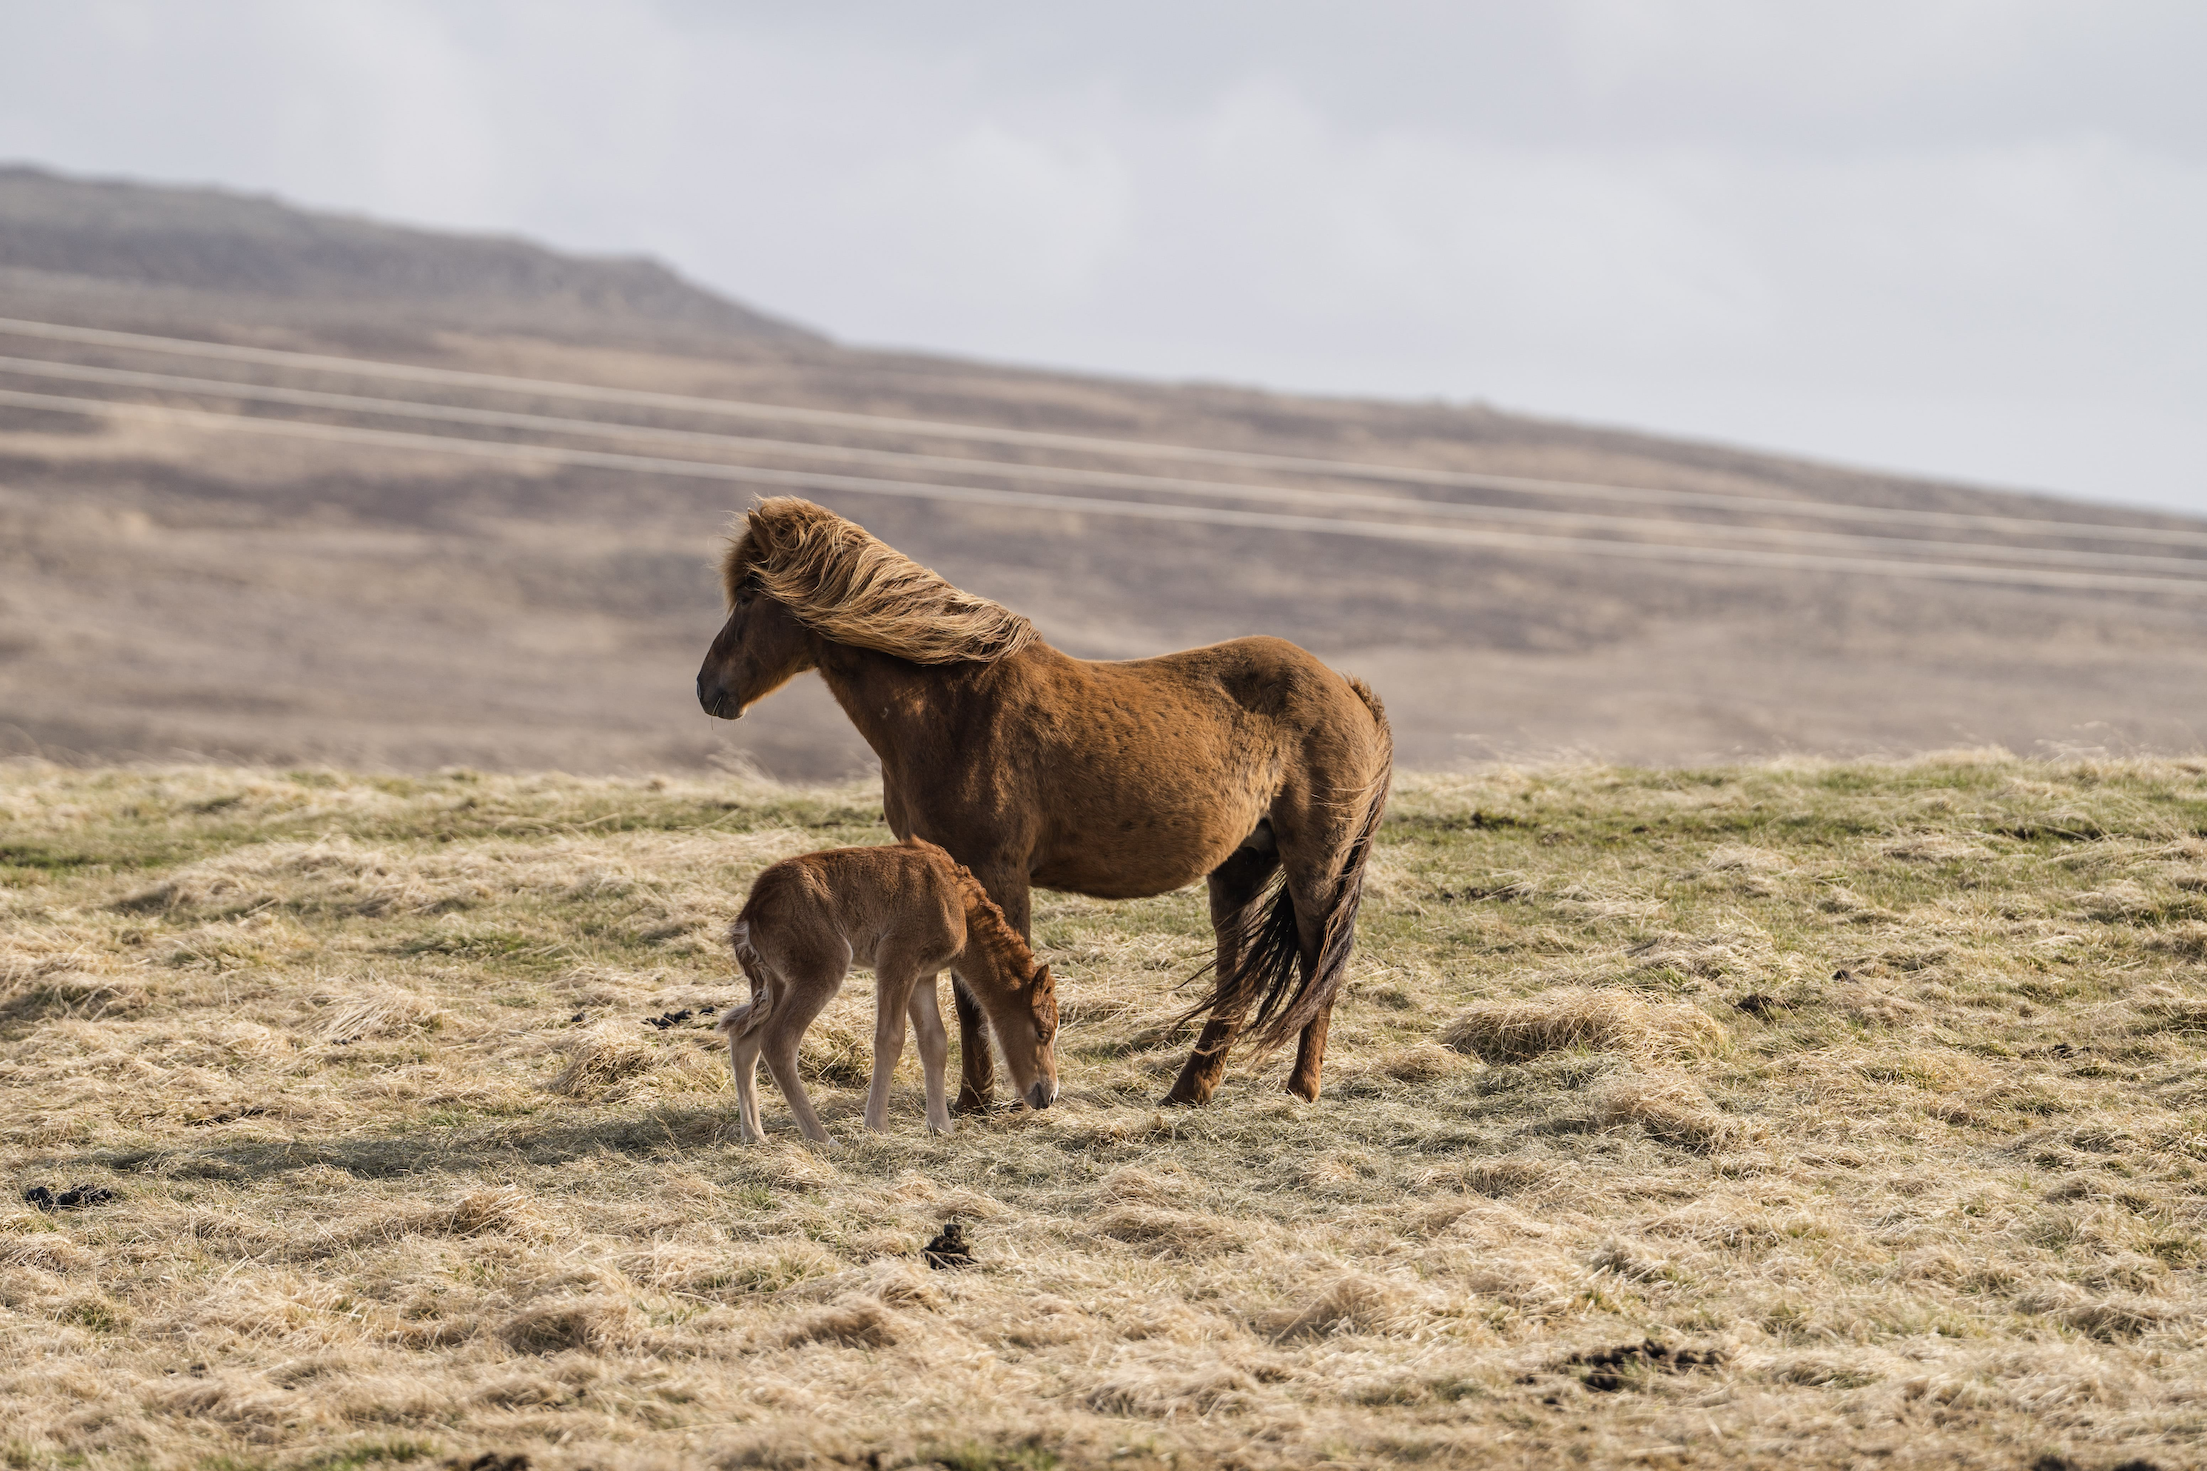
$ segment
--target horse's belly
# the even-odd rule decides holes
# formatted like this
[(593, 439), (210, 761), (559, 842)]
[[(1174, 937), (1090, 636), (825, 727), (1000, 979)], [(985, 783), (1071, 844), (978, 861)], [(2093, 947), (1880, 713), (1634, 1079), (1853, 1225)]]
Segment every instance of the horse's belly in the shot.
[(1031, 874), (1032, 882), (1038, 887), (1095, 898), (1115, 900), (1145, 898), (1183, 888), (1204, 877), (1211, 869), (1196, 865), (1063, 863), (1042, 865)]
[(1032, 881), (1042, 887), (1107, 899), (1141, 898), (1169, 892), (1198, 881), (1226, 860), (1255, 827), (1262, 814), (1211, 812), (1198, 819), (1174, 821), (1170, 815), (1148, 814), (1063, 833), (1033, 860), (1030, 871)]

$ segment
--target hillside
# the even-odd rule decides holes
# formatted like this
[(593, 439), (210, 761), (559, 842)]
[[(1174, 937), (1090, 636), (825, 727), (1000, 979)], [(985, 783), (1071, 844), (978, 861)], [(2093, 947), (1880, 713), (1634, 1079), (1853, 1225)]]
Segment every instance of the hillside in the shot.
[(213, 189), (164, 188), (118, 182), (84, 183), (23, 166), (0, 166), (0, 266), (14, 290), (79, 289), (87, 283), (296, 305), (323, 312), (395, 311), (407, 317), (506, 326), (597, 326), (601, 331), (646, 326), (791, 340), (812, 335), (705, 291), (649, 259), (580, 259), (520, 240), (431, 232), (291, 208), (273, 199)]
[[(1285, 1059), (1236, 1060), (1209, 1108), (1155, 1108), (1187, 1048), (1174, 989), (1207, 949), (1198, 894), (1116, 905), (1041, 895), (1035, 929), (1061, 987), (1060, 1103), (924, 1134), (917, 1078), (900, 1077), (884, 1136), (862, 1130), (872, 986), (856, 976), (808, 1037), (803, 1065), (837, 1148), (806, 1151), (769, 1087), (764, 1146), (739, 1147), (726, 1067), (701, 1009), (741, 993), (719, 935), (750, 878), (770, 859), (831, 843), (884, 841), (876, 789), (461, 774), (419, 779), (212, 769), (0, 768), (0, 1420), (0, 1453), (12, 1466), (370, 1466), (523, 1454), (537, 1471), (713, 1465), (992, 1468), (1393, 1466), (2176, 1468), (2205, 1460), (2207, 1099), (2207, 788), (2197, 764), (1971, 760), (1652, 773), (1581, 767), (1405, 781), (1382, 833), (1319, 1102), (1284, 1095)], [(917, 1252), (948, 1219), (966, 1222), (975, 1265), (929, 1272)], [(114, 1197), (41, 1211), (22, 1192), (82, 1186)]]
[[(813, 681), (727, 728), (696, 711), (690, 681), (720, 612), (710, 567), (723, 524), (762, 484), (621, 468), (636, 458), (705, 457), (781, 474), (967, 587), (1014, 604), (1074, 653), (1124, 658), (1257, 631), (1282, 634), (1371, 679), (1389, 702), (1406, 766), (1567, 754), (1657, 762), (1790, 752), (1876, 755), (1997, 742), (2018, 750), (2195, 750), (2207, 725), (2207, 524), (1515, 416), (1486, 407), (1296, 397), (1222, 385), (1145, 383), (848, 348), (715, 297), (656, 267), (333, 218), (225, 193), (73, 181), (21, 168), (0, 173), (0, 317), (217, 344), (202, 350), (0, 331), (0, 743), (0, 751), (82, 760), (196, 755), (375, 767), (675, 771), (753, 760), (786, 777), (835, 778), (867, 756)], [(241, 346), (871, 419), (743, 417), (662, 400), (601, 402), (529, 383), (398, 379), (339, 364), (219, 355)], [(229, 419), (146, 417), (156, 406), (279, 422), (289, 434), (236, 432)], [(997, 502), (914, 499), (926, 485), (986, 486)], [(497, 459), (483, 443), (614, 455)], [(91, 416), (48, 406), (58, 395), (136, 406)], [(819, 482), (821, 473), (896, 478), (890, 493)], [(513, 428), (496, 415), (577, 423), (583, 428)], [(1186, 447), (1177, 458), (1100, 441)]]

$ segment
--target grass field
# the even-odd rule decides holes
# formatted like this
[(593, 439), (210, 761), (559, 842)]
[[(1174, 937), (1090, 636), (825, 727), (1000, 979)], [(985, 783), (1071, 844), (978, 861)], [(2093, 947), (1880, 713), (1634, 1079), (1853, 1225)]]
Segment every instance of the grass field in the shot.
[[(1673, 1465), (2193, 1465), (2207, 1454), (2207, 765), (2026, 762), (1964, 755), (1905, 764), (1650, 771), (1557, 768), (1403, 780), (1389, 815), (1320, 1103), (1283, 1095), (1284, 1058), (1237, 1068), (1207, 1110), (1155, 1108), (1185, 1049), (1174, 986), (1206, 955), (1199, 894), (1117, 905), (1041, 895), (1036, 929), (1064, 999), (1062, 1104), (924, 1135), (916, 1076), (903, 1078), (885, 1137), (859, 1129), (872, 987), (857, 976), (807, 1044), (834, 1151), (803, 1150), (770, 1090), (767, 1146), (736, 1147), (731, 1090), (706, 1017), (645, 1025), (741, 992), (719, 934), (761, 864), (812, 847), (885, 840), (874, 792), (717, 782), (0, 767), (0, 1466), (349, 1467), (522, 1454), (537, 1468), (829, 1464), (950, 1466)], [(915, 1252), (950, 1217), (966, 1220), (978, 1265), (930, 1273)], [(41, 1211), (26, 1189), (113, 1189), (107, 1203)]]

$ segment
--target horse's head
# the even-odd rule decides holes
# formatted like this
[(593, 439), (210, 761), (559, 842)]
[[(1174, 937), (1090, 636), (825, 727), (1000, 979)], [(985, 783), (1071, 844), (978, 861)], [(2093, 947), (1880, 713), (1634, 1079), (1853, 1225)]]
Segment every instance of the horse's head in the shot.
[(712, 644), (697, 675), (697, 695), (703, 710), (717, 718), (738, 719), (747, 707), (818, 665), (818, 638), (779, 601), (762, 593), (748, 578), (733, 590), (729, 617)]
[(1021, 1005), (1009, 1007), (996, 1019), (998, 1035), (1019, 1097), (1033, 1109), (1049, 1108), (1060, 1092), (1054, 1048), (1059, 1019), (1054, 983), (1048, 965), (1042, 962), (1019, 992)]

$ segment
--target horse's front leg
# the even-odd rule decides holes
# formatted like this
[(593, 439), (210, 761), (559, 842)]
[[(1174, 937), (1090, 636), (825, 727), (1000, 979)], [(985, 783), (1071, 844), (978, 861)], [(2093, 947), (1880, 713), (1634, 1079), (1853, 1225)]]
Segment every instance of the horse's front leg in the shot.
[(982, 1012), (961, 978), (952, 972), (952, 989), (955, 1013), (959, 1026), (961, 1069), (961, 1084), (953, 1112), (964, 1114), (983, 1113), (991, 1104), (995, 1083), (995, 1062)]
[(1242, 934), (1252, 918), (1248, 909), (1259, 900), (1279, 861), (1275, 851), (1241, 848), (1208, 876), (1211, 916), (1216, 934), (1216, 968), (1221, 998), (1172, 1088), (1162, 1101), (1166, 1105), (1199, 1105), (1208, 1101), (1218, 1084), (1250, 999), (1247, 980), (1239, 974), (1243, 961)]
[[(960, 1037), (961, 1084), (954, 1112), (977, 1113), (986, 1110), (992, 1101), (995, 1083), (995, 1060), (983, 1013), (954, 970), (952, 990)], [(1024, 867), (1000, 863), (968, 866), (1022, 938), (1030, 938), (1030, 898), (1028, 877)]]

